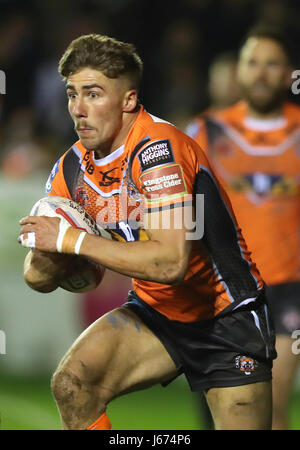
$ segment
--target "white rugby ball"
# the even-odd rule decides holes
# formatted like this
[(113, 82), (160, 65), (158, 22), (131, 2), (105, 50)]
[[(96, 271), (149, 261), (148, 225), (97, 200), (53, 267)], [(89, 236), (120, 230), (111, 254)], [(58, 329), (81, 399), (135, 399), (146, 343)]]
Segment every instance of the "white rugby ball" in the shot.
[(100, 235), (108, 239), (111, 239), (111, 235), (99, 225), (96, 222), (84, 209), (80, 204), (68, 198), (57, 196), (48, 196), (50, 197), (45, 197), (37, 201), (32, 208), (30, 214), (32, 216), (43, 216), (64, 218), (72, 226), (76, 228), (81, 229), (91, 234)]
[[(67, 221), (73, 227), (87, 232), (91, 234), (101, 236), (111, 240), (111, 235), (105, 230), (97, 224), (95, 220), (87, 213), (81, 205), (71, 199), (58, 196), (49, 196), (41, 199), (36, 202), (32, 208), (30, 214), (32, 216), (38, 216), (57, 217)], [(90, 291), (99, 285), (104, 275), (105, 268), (91, 261), (86, 265), (87, 260), (81, 261), (85, 258), (74, 256), (78, 261), (72, 267), (73, 272), (67, 277), (60, 281), (59, 286), (68, 291), (78, 293)]]

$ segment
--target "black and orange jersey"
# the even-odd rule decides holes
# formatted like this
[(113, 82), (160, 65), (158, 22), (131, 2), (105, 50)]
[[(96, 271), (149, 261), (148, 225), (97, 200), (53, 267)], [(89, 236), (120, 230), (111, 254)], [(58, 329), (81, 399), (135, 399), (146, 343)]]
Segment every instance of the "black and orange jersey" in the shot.
[(229, 195), (237, 219), (250, 251), (266, 283), (271, 284), (300, 280), (300, 237), (299, 233), (300, 219), (300, 108), (288, 102), (284, 104), (282, 117), (274, 120), (255, 120), (247, 116), (247, 104), (242, 101), (233, 106), (206, 117), (199, 116), (187, 129), (187, 133), (196, 140), (207, 155), (217, 177)]
[(206, 157), (193, 140), (172, 125), (150, 114), (141, 107), (124, 145), (102, 159), (96, 159), (93, 151), (85, 149), (79, 140), (56, 163), (51, 173), (46, 186), (48, 195), (57, 195), (70, 198), (80, 203), (89, 214), (116, 239), (124, 242), (148, 239), (147, 231), (143, 226), (143, 217), (145, 210), (150, 213), (168, 208), (184, 207), (192, 204), (195, 193), (204, 194), (204, 235), (202, 239), (193, 240), (188, 270), (183, 283), (175, 286), (133, 279), (133, 288), (138, 296), (158, 311), (172, 320), (187, 322), (211, 318), (223, 311), (233, 309), (241, 303), (254, 300), (264, 285), (254, 263), (250, 259), (244, 240), (236, 223), (227, 195), (216, 181)]

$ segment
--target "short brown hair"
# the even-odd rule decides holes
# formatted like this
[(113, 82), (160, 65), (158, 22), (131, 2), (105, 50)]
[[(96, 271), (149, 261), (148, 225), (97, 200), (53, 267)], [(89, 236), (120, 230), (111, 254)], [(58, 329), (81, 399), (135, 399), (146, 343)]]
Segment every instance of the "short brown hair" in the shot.
[(253, 37), (258, 39), (262, 38), (266, 38), (275, 41), (279, 45), (280, 45), (284, 52), (287, 58), (289, 64), (295, 64), (295, 50), (292, 43), (284, 29), (279, 28), (272, 25), (267, 24), (263, 23), (259, 23), (251, 27), (242, 41), (240, 47), (240, 52), (248, 40)]
[(143, 64), (140, 58), (137, 54), (133, 44), (122, 42), (107, 36), (95, 34), (84, 35), (72, 41), (66, 50), (59, 62), (58, 71), (64, 79), (84, 68), (89, 67), (100, 71), (109, 78), (117, 78), (121, 76), (127, 76), (131, 83), (131, 88), (138, 89), (142, 74)]

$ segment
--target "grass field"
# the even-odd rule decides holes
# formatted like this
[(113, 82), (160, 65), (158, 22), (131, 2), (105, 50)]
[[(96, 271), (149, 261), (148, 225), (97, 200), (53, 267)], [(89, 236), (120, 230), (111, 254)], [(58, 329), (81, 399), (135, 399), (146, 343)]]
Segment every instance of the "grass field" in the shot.
[[(130, 394), (120, 398), (110, 404), (108, 410), (108, 414), (115, 430), (188, 430), (205, 429), (198, 404), (198, 396), (190, 392), (188, 385), (180, 378), (166, 388), (156, 386), (148, 390)], [(31, 378), (24, 378), (6, 375), (0, 377), (0, 402), (1, 430), (57, 430), (61, 429), (59, 417), (49, 386), (49, 377)], [(300, 429), (300, 392), (293, 392), (290, 413), (292, 429)]]

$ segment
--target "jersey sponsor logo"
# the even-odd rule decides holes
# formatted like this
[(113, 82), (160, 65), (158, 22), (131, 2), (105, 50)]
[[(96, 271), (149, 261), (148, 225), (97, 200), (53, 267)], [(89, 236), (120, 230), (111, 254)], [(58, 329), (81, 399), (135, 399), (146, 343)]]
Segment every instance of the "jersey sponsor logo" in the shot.
[(169, 140), (158, 140), (160, 141), (153, 142), (145, 147), (139, 152), (138, 157), (141, 166), (142, 172), (143, 172), (156, 166), (158, 166), (171, 163), (175, 161), (172, 149)]
[(249, 357), (245, 356), (237, 356), (235, 359), (235, 365), (240, 371), (246, 375), (250, 375), (254, 372), (258, 365), (257, 361)]
[(45, 189), (47, 194), (48, 194), (51, 192), (52, 188), (52, 183), (55, 177), (59, 170), (59, 166), (60, 158), (55, 164), (53, 167), (53, 168), (46, 183)]
[(151, 201), (160, 200), (165, 197), (174, 196), (181, 196), (187, 193), (185, 182), (181, 166), (178, 164), (173, 164), (168, 166), (153, 170), (143, 174), (140, 176), (141, 186), (146, 198), (153, 200)]

